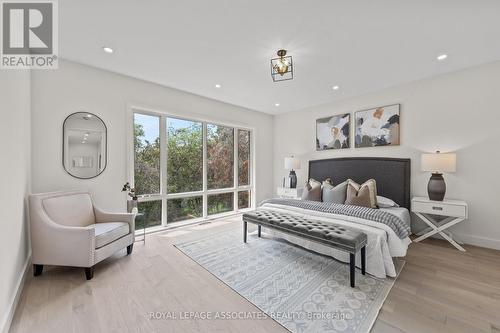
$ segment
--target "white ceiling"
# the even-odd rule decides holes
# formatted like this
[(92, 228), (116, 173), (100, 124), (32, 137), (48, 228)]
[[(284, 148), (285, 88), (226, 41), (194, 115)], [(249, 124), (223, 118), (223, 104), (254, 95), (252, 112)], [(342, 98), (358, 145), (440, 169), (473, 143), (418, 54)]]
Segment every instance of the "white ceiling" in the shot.
[[(326, 0), (304, 1), (269, 0), (206, 0), (190, 1), (90, 0), (68, 1), (59, 1), (60, 39), (59, 49), (61, 57), (252, 109), (273, 114), (282, 113), (357, 95), (389, 86), (500, 59), (500, 1), (470, 0), (377, 0), (351, 1)], [(275, 83), (271, 79), (269, 61), (279, 48), (286, 48), (293, 57), (295, 72), (294, 80)], [(436, 56), (445, 52), (450, 56), (443, 62), (436, 61)], [(110, 46), (116, 51), (112, 54), (103, 53), (102, 46)], [(332, 91), (332, 85), (340, 85), (339, 91)], [(216, 89), (214, 84), (221, 84), (222, 88)]]

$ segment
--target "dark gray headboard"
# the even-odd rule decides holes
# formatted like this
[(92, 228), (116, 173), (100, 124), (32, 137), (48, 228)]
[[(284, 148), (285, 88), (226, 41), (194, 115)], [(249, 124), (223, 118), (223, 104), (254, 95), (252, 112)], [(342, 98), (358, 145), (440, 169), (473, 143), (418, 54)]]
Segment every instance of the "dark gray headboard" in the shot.
[(340, 183), (349, 178), (360, 183), (372, 178), (376, 180), (378, 194), (389, 198), (393, 200), (401, 206), (410, 209), (410, 170), (411, 164), (410, 159), (370, 157), (355, 157), (351, 158), (337, 158), (317, 160), (309, 160), (309, 166), (308, 177), (321, 181), (329, 177), (332, 179), (334, 184)]

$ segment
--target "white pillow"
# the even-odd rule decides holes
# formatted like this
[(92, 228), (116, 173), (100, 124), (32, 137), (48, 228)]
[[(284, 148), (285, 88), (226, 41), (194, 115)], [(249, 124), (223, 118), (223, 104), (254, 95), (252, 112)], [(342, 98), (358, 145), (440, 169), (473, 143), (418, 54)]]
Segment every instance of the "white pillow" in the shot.
[(399, 205), (392, 200), (388, 198), (381, 196), (377, 196), (377, 204), (379, 208), (386, 208), (399, 207)]

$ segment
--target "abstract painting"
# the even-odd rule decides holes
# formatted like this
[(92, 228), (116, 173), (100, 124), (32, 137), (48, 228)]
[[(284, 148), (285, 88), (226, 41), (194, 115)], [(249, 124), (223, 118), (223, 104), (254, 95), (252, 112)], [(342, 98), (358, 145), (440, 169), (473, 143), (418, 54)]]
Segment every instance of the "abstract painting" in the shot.
[(369, 147), (393, 145), (400, 145), (400, 104), (391, 105), (355, 112), (355, 148), (365, 147)]
[(316, 120), (316, 149), (317, 151), (333, 149), (341, 149), (350, 147), (350, 114), (346, 113)]

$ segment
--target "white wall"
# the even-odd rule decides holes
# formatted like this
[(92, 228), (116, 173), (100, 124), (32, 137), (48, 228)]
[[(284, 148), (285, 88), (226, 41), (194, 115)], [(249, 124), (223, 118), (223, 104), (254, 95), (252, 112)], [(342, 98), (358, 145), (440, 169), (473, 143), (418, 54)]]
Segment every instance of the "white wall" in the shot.
[(0, 332), (6, 332), (10, 323), (14, 311), (13, 306), (29, 257), (28, 221), (26, 199), (30, 189), (30, 135), (31, 131), (30, 106), (30, 75), (29, 71), (3, 70), (0, 73), (0, 150), (1, 154), (0, 167), (0, 224), (1, 228), (0, 237)]
[[(94, 193), (97, 202), (106, 209), (115, 210), (124, 210), (126, 197), (121, 191), (122, 186), (127, 180), (127, 105), (143, 106), (172, 113), (184, 117), (202, 118), (254, 128), (256, 139), (256, 194), (259, 201), (272, 195), (272, 116), (154, 84), (68, 61), (61, 61), (58, 70), (50, 71), (34, 71), (32, 77), (33, 90), (32, 95), (33, 131), (33, 173), (33, 193), (80, 188), (88, 189)], [(70, 114), (79, 111), (92, 112), (102, 118), (108, 129), (108, 162), (106, 170), (97, 178), (89, 180), (76, 179), (67, 174), (62, 167), (62, 125), (65, 118)]]
[[(429, 174), (420, 171), (420, 153), (440, 150), (444, 152), (457, 151), (457, 170), (455, 174), (445, 175), (448, 189), (446, 197), (466, 200), (469, 204), (469, 220), (452, 229), (467, 243), (500, 249), (500, 219), (499, 200), (500, 178), (498, 174), (500, 166), (500, 61), (490, 64), (398, 86), (377, 92), (299, 111), (276, 116), (274, 122), (274, 186), (278, 186), (287, 173), (283, 168), (283, 158), (293, 153), (302, 160), (302, 169), (297, 171), (299, 183), (303, 183), (307, 176), (307, 161), (311, 159), (357, 156), (374, 156), (412, 158), (412, 194), (425, 196)], [(401, 102), (401, 146), (352, 149), (315, 152), (315, 119), (328, 116), (391, 104)], [(354, 129), (351, 125), (351, 137)]]

